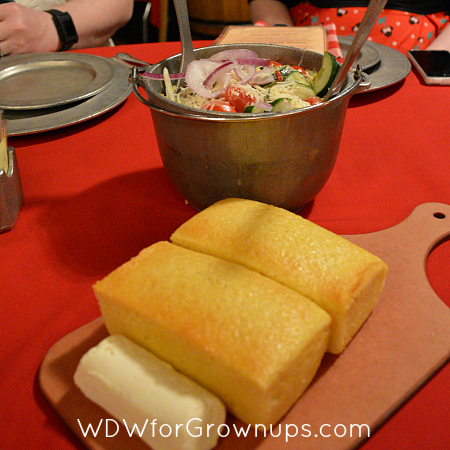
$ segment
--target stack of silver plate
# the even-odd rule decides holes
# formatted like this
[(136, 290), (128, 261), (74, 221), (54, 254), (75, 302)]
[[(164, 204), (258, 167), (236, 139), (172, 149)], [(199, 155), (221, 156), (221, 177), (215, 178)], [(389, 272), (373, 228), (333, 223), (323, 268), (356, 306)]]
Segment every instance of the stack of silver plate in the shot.
[(9, 136), (28, 134), (64, 127), (90, 119), (106, 112), (123, 102), (132, 91), (128, 79), (129, 69), (112, 59), (87, 54), (65, 53), (45, 53), (8, 56), (0, 60), (0, 110), (4, 111), (3, 115), (7, 122), (7, 131)]

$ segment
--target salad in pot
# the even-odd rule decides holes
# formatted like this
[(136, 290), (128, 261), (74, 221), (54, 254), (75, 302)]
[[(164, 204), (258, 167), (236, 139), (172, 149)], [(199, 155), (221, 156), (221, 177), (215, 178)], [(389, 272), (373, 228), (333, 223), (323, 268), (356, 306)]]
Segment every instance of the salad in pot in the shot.
[[(147, 73), (141, 75), (163, 80), (165, 87), (165, 96), (169, 99), (186, 106), (220, 112), (247, 113), (284, 112), (324, 102), (322, 100), (338, 71), (339, 65), (333, 55), (325, 51), (321, 67), (318, 71), (306, 70), (299, 66), (283, 64), (266, 58), (260, 58), (256, 52), (246, 49), (233, 49), (219, 52), (206, 59), (193, 60), (187, 67), (185, 74), (170, 74), (165, 67), (162, 75)], [(178, 90), (172, 84), (172, 80), (184, 78), (187, 85)]]

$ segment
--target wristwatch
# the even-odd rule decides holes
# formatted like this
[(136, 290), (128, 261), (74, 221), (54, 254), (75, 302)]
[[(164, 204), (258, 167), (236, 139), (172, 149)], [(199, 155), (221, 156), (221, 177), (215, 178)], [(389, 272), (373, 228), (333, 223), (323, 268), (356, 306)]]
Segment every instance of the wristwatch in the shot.
[(70, 49), (72, 45), (78, 42), (78, 37), (75, 26), (71, 17), (69, 13), (53, 9), (45, 11), (50, 14), (51, 14), (59, 37), (61, 42), (61, 46), (60, 51), (64, 51)]

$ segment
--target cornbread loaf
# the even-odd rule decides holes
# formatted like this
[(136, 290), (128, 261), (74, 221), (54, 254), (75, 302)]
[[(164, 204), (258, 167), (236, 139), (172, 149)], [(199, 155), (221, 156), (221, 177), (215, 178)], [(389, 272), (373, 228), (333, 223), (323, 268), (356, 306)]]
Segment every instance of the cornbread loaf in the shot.
[(304, 391), (316, 373), (327, 345), (331, 320), (328, 314), (312, 302), (294, 291), (254, 271), (225, 260), (186, 249), (167, 242), (158, 242), (142, 251), (136, 256), (95, 284), (94, 288), (108, 332), (123, 335), (165, 360), (219, 397), (231, 413), (246, 423), (268, 426), (277, 422)]
[[(74, 375), (74, 382), (87, 397), (107, 411), (121, 423), (123, 421), (128, 430), (132, 430), (154, 450), (209, 450), (216, 446), (219, 438), (217, 427), (206, 428), (208, 424), (223, 424), (226, 417), (225, 406), (218, 398), (187, 377), (174, 370), (170, 365), (123, 336), (111, 335), (89, 350), (81, 359)], [(164, 424), (164, 429), (159, 428)]]
[(250, 200), (228, 199), (216, 203), (199, 213), (179, 227), (172, 235), (171, 241), (181, 246), (241, 264), (273, 279), (295, 290), (313, 301), (328, 312), (332, 319), (331, 334), (327, 351), (337, 354), (343, 351), (370, 314), (378, 300), (383, 287), (388, 268), (379, 258), (345, 239), (287, 210)]

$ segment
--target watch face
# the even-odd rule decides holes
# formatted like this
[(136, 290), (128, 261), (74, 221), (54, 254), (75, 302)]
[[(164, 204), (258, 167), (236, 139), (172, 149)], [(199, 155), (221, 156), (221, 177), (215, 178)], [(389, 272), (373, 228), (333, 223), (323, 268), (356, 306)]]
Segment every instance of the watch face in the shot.
[(77, 33), (73, 22), (71, 18), (66, 16), (62, 18), (63, 20), (63, 25), (68, 39), (72, 39), (77, 38)]

